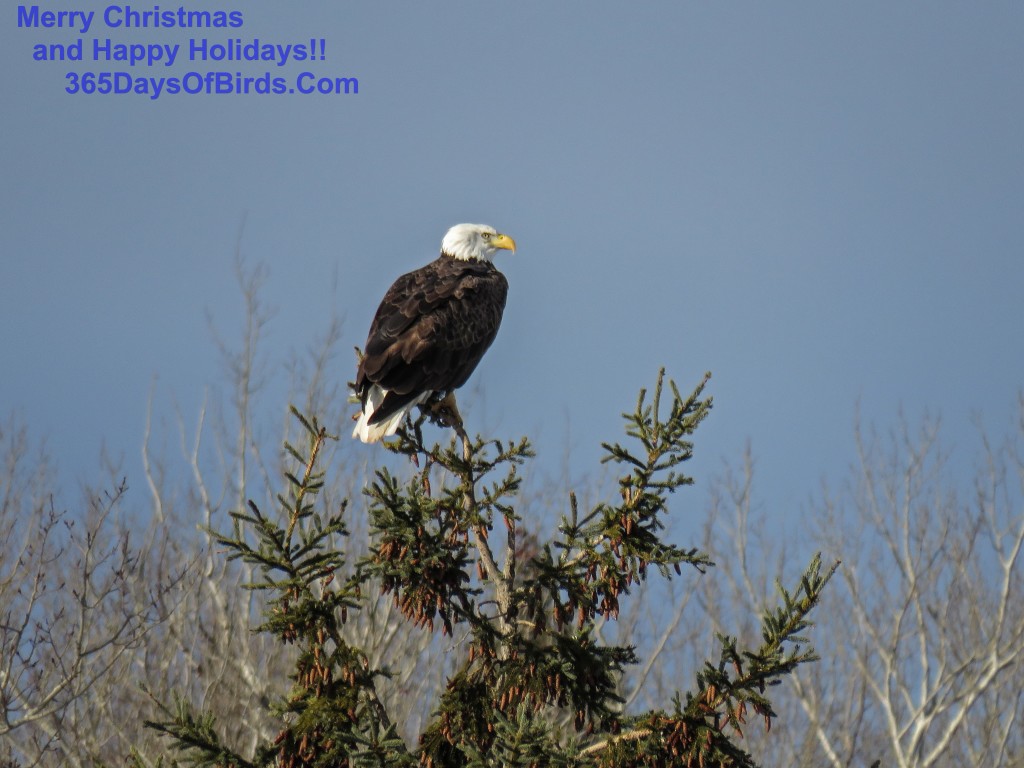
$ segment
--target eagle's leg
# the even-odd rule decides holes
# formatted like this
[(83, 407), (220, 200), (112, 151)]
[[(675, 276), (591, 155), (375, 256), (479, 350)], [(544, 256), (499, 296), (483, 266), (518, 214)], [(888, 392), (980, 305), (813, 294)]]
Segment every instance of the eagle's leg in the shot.
[(464, 424), (455, 399), (454, 392), (449, 391), (442, 400), (433, 403), (430, 407), (430, 411), (432, 418), (436, 420), (441, 426), (451, 426), (460, 431)]

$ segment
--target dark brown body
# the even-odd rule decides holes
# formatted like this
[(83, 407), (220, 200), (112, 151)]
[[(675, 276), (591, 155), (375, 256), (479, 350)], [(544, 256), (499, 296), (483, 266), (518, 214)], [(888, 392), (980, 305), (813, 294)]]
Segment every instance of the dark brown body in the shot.
[(465, 383), (496, 336), (501, 320), (508, 290), (507, 279), (490, 262), (455, 259), (442, 254), (438, 259), (419, 269), (399, 277), (386, 293), (373, 319), (355, 382), (357, 395), (364, 404), (370, 387), (375, 384), (388, 392), (369, 421), (372, 425), (383, 421), (425, 392), (442, 393), (456, 389)]

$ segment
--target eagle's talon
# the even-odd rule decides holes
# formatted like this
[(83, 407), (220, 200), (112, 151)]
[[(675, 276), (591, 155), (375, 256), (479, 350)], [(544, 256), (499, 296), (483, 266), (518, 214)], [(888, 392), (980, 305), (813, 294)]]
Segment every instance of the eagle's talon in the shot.
[(448, 392), (444, 398), (435, 401), (428, 404), (427, 407), (430, 419), (435, 423), (444, 428), (463, 428), (463, 422), (457, 406), (453, 392)]

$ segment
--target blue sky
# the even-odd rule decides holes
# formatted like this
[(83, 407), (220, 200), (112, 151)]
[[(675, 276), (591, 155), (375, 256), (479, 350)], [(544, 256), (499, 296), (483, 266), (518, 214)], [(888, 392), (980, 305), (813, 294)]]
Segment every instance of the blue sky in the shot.
[[(101, 445), (118, 458), (136, 489), (147, 399), (156, 379), (156, 408), (194, 413), (207, 387), (223, 380), (206, 315), (231, 337), (242, 321), (232, 265), (236, 248), (269, 270), (263, 299), (277, 310), (266, 340), (273, 358), (310, 347), (334, 311), (344, 319), (345, 350), (363, 342), (374, 307), (394, 277), (433, 258), (446, 227), (461, 221), (487, 222), (516, 237), (520, 251), (499, 261), (512, 286), (502, 331), (470, 384), (479, 396), (467, 416), (505, 435), (536, 435), (542, 459), (561, 460), (566, 441), (575, 471), (593, 466), (601, 441), (619, 436), (619, 415), (663, 365), (686, 391), (709, 369), (716, 410), (697, 436), (699, 485), (751, 442), (759, 466), (762, 504), (785, 515), (852, 462), (854, 412), (885, 428), (902, 408), (912, 421), (926, 411), (943, 415), (946, 436), (966, 461), (977, 441), (974, 417), (999, 435), (1013, 417), (1024, 378), (1024, 236), (1024, 5), (1017, 3), (721, 3), (445, 2), (241, 3), (245, 25), (236, 30), (108, 29), (98, 20), (88, 35), (54, 29), (18, 29), (14, 3), (0, 20), (3, 101), (0, 164), (0, 408), (16, 413), (47, 443), (68, 477), (91, 481)], [(302, 71), (359, 78), (358, 96), (70, 95), (63, 91), (69, 69), (170, 76), (209, 68), (184, 61), (171, 68), (31, 60), (34, 44), (73, 43), (77, 38), (181, 45), (196, 37), (288, 44), (324, 38), (326, 60), (284, 65), (238, 62), (217, 69), (294, 78)], [(352, 378), (353, 360), (345, 355), (333, 365), (340, 380)], [(235, 6), (194, 2), (189, 9), (232, 10)], [(94, 4), (40, 6), (104, 11)], [(283, 401), (267, 417), (279, 422)]]

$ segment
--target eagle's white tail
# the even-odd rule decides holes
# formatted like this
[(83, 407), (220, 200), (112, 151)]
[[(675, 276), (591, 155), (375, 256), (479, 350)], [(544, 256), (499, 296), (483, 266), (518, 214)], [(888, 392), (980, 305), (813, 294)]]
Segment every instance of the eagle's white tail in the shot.
[(426, 400), (431, 393), (427, 392), (422, 394), (401, 408), (394, 414), (386, 420), (371, 425), (369, 421), (382, 402), (388, 391), (376, 385), (372, 385), (367, 394), (367, 398), (352, 434), (353, 438), (358, 438), (364, 443), (372, 443), (394, 434), (404, 418), (413, 408)]

